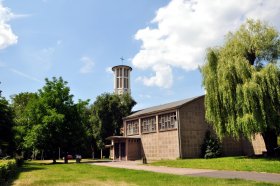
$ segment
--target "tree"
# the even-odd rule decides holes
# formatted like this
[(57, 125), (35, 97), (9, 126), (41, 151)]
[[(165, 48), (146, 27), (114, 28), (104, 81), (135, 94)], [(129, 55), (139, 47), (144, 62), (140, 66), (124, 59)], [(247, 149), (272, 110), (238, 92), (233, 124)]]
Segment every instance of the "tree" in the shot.
[(16, 149), (18, 153), (26, 152), (30, 149), (25, 149), (24, 146), (24, 139), (27, 134), (31, 129), (32, 127), (31, 123), (32, 123), (30, 116), (30, 110), (33, 106), (32, 105), (36, 103), (38, 100), (38, 95), (35, 93), (23, 92), (25, 93), (20, 93), (11, 97), (12, 102), (11, 106), (13, 110), (14, 114), (14, 119), (13, 117), (14, 123), (14, 128), (13, 126), (14, 133), (14, 137)]
[(201, 147), (201, 153), (202, 157), (207, 159), (210, 158), (216, 158), (221, 156), (222, 155), (222, 151), (220, 142), (219, 141), (216, 137), (215, 135), (211, 134), (212, 133), (208, 130), (207, 129), (205, 136), (204, 141)]
[(217, 48), (210, 48), (207, 52), (206, 63), (201, 69), (203, 77), (203, 84), (207, 93), (205, 97), (206, 115), (206, 120), (213, 125), (220, 139), (225, 135), (230, 135), (237, 138), (244, 136), (250, 139), (253, 134), (261, 133), (264, 139), (268, 154), (272, 155), (274, 150), (277, 146), (277, 136), (280, 130), (280, 70), (276, 63), (280, 55), (280, 43), (279, 34), (277, 30), (263, 22), (251, 20), (247, 20), (245, 24), (241, 25), (238, 31), (228, 34), (224, 46)]
[(97, 146), (99, 149), (103, 149), (105, 145), (105, 139), (110, 136), (117, 135), (121, 135), (122, 118), (130, 114), (133, 107), (136, 103), (129, 94), (120, 95), (105, 93), (99, 96), (98, 96), (96, 100), (92, 106), (92, 110), (91, 121), (93, 128), (93, 135), (96, 141)]
[(89, 106), (89, 101), (91, 100), (87, 100), (85, 101), (79, 100), (77, 104), (77, 109), (81, 119), (81, 124), (84, 129), (84, 133), (82, 145), (82, 149), (86, 155), (90, 155), (87, 153), (89, 152), (88, 149), (91, 149), (91, 155), (93, 159), (94, 157), (94, 150), (96, 146), (95, 141), (93, 135), (92, 124), (90, 121), (91, 113), (91, 109)]
[(13, 113), (11, 108), (8, 102), (5, 98), (0, 95), (0, 152), (0, 156), (8, 155), (12, 155), (13, 150), (14, 152), (13, 134), (12, 130), (13, 124)]
[(38, 99), (30, 105), (28, 109), (25, 114), (25, 117), (28, 117), (28, 130), (26, 135), (24, 138), (24, 148), (33, 148), (41, 150), (46, 150), (51, 151), (54, 164), (56, 162), (57, 152), (58, 148), (61, 148), (64, 152), (65, 157), (68, 154), (65, 152), (74, 152), (78, 153), (80, 149), (82, 142), (84, 134), (84, 129), (82, 124), (81, 126), (81, 116), (78, 109), (79, 106), (73, 102), (73, 95), (70, 94), (70, 89), (67, 85), (67, 82), (62, 79), (61, 77), (58, 79), (54, 77), (52, 80), (46, 79), (46, 83), (44, 87), (38, 91)]

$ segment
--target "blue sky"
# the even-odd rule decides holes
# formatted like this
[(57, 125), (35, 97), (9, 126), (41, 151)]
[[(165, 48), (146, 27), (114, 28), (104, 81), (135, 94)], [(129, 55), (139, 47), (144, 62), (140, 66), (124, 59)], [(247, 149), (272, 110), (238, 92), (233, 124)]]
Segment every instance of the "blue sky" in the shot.
[(109, 69), (113, 66), (121, 64), (120, 56), (125, 58), (124, 64), (132, 66), (132, 95), (138, 104), (134, 109), (138, 109), (204, 94), (203, 88), (201, 84), (201, 75), (197, 66), (204, 64), (205, 51), (207, 47), (217, 46), (223, 42), (224, 37), (228, 31), (234, 31), (248, 18), (261, 19), (274, 26), (279, 30), (280, 6), (277, 0), (258, 1), (249, 0), (245, 3), (240, 0), (229, 0), (222, 4), (219, 0), (208, 1), (204, 0), (159, 0), (155, 1), (129, 0), (110, 1), (106, 0), (83, 0), (79, 1), (69, 0), (5, 0), (0, 2), (0, 76), (2, 95), (6, 97), (23, 92), (34, 92), (43, 87), (45, 78), (57, 77), (61, 76), (68, 82), (75, 99), (91, 99), (92, 103), (97, 96), (105, 92), (113, 92), (113, 76)]

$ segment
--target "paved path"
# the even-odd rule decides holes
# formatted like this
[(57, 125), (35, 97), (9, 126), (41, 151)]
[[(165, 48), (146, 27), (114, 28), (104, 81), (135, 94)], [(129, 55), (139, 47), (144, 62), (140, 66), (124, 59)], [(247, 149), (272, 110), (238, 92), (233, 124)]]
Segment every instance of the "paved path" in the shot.
[(175, 168), (160, 166), (150, 166), (141, 164), (138, 162), (129, 161), (125, 162), (123, 161), (121, 162), (109, 162), (93, 163), (94, 165), (111, 167), (122, 168), (137, 170), (142, 170), (154, 172), (173, 174), (179, 175), (192, 176), (196, 176), (209, 177), (218, 178), (235, 179), (233, 178), (258, 181), (269, 182), (280, 183), (280, 174), (268, 173), (249, 172), (245, 171), (231, 171), (217, 170), (203, 169), (181, 168)]

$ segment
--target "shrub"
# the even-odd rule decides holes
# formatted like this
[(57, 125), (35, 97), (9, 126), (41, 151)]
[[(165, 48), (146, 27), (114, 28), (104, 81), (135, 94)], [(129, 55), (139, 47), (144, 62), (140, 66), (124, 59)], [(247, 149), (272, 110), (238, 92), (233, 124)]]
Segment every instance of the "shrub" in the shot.
[(24, 161), (24, 157), (22, 156), (17, 156), (15, 157), (16, 165), (17, 167), (21, 167), (23, 165)]
[(7, 182), (9, 178), (11, 178), (14, 174), (15, 176), (16, 170), (16, 161), (14, 160), (3, 160), (1, 161), (0, 162), (0, 185), (2, 185), (6, 182)]
[(207, 131), (205, 135), (204, 141), (201, 147), (201, 153), (202, 157), (207, 159), (208, 158), (213, 158), (220, 157), (222, 153), (221, 152), (221, 148), (220, 143), (218, 139), (212, 135), (211, 135), (210, 131)]

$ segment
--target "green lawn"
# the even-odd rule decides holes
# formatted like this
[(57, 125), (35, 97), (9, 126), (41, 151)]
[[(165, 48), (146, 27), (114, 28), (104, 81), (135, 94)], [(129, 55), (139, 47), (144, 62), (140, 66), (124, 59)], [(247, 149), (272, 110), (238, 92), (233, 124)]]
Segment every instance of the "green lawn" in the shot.
[(275, 185), (273, 184), (233, 179), (220, 179), (197, 177), (192, 177), (172, 175), (157, 173), (130, 170), (97, 166), (86, 164), (57, 164), (53, 165), (35, 161), (37, 162), (28, 162), (21, 168), (17, 178), (13, 181), (12, 185), (20, 186), (51, 185), (63, 186), (80, 185), (80, 186), (87, 185), (95, 185), (112, 186), (117, 185), (122, 186), (139, 185), (148, 186), (150, 185), (155, 186), (172, 185), (170, 186), (183, 185), (252, 185)]
[(248, 171), (264, 172), (275, 173), (280, 173), (280, 160), (274, 159), (257, 158), (237, 157), (222, 157), (224, 158), (204, 159), (193, 159), (171, 160), (163, 160), (151, 163), (151, 165), (160, 166), (176, 167), (187, 168), (195, 168), (208, 169), (227, 170)]

